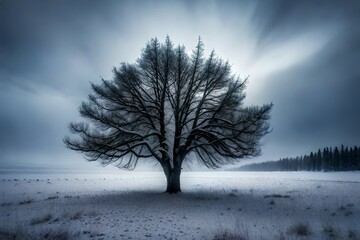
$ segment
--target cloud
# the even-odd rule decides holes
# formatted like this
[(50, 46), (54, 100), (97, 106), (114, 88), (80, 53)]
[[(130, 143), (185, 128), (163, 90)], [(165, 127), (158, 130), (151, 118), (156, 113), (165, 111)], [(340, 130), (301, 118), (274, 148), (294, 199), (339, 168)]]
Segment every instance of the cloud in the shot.
[(89, 82), (99, 82), (100, 76), (108, 79), (112, 77), (111, 68), (122, 62), (135, 62), (140, 55), (141, 49), (150, 38), (157, 37), (162, 41), (168, 34), (175, 44), (184, 44), (189, 52), (195, 46), (198, 36), (202, 36), (208, 54), (214, 48), (219, 56), (229, 60), (235, 72), (244, 76), (250, 75), (246, 101), (248, 105), (266, 103), (272, 101), (275, 105), (271, 121), (274, 131), (264, 139), (264, 160), (306, 153), (319, 147), (337, 144), (357, 144), (360, 138), (352, 133), (360, 131), (358, 124), (360, 118), (358, 89), (359, 85), (360, 40), (359, 17), (360, 4), (356, 1), (285, 1), (281, 0), (263, 1), (157, 1), (109, 1), (105, 2), (87, 1), (40, 1), (32, 2), (15, 0), (11, 1), (0, 1), (0, 75), (0, 149), (3, 154), (0, 159), (3, 164), (11, 165), (16, 160), (20, 165), (35, 162), (67, 166), (71, 162), (80, 167), (84, 164), (80, 156), (65, 149), (61, 140), (67, 132), (67, 123), (78, 118), (77, 108), (90, 91)]

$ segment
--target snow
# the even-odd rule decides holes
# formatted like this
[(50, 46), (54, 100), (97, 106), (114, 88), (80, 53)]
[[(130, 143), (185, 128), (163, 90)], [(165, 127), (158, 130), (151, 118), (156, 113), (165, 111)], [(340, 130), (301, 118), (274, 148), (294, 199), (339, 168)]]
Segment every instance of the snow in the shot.
[[(182, 186), (182, 193), (175, 195), (163, 194), (166, 184), (164, 174), (159, 172), (125, 172), (120, 169), (118, 173), (106, 174), (86, 174), (82, 173), (62, 174), (10, 174), (0, 173), (0, 239), (8, 234), (31, 238), (48, 235), (57, 238), (62, 232), (72, 239), (213, 239), (215, 235), (225, 231), (241, 235), (249, 239), (327, 239), (331, 233), (341, 239), (347, 239), (349, 234), (355, 234), (355, 239), (360, 237), (360, 172), (340, 172), (336, 173), (312, 172), (183, 172), (181, 176)], [(289, 230), (298, 224), (308, 225), (311, 233), (307, 236), (299, 236)], [(323, 232), (331, 227), (332, 231)]]

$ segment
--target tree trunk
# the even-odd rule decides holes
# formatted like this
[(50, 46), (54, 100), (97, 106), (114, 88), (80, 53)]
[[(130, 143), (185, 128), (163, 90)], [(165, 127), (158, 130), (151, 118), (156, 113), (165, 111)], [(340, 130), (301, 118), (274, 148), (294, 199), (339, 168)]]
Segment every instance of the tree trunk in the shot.
[(181, 167), (185, 154), (178, 154), (174, 157), (173, 166), (171, 164), (169, 160), (167, 160), (163, 161), (161, 165), (164, 171), (167, 181), (167, 185), (166, 192), (171, 194), (175, 194), (179, 192), (181, 192), (180, 181), (180, 177), (182, 168)]
[(180, 182), (181, 166), (179, 165), (177, 165), (173, 167), (170, 166), (170, 163), (167, 162), (166, 164), (162, 165), (167, 181), (167, 185), (166, 192), (171, 194), (175, 194), (176, 193), (181, 192)]
[(181, 192), (180, 181), (181, 168), (174, 168), (173, 170), (172, 168), (168, 175), (166, 175), (167, 181), (167, 187), (166, 192), (167, 192), (171, 194), (175, 194), (176, 193)]

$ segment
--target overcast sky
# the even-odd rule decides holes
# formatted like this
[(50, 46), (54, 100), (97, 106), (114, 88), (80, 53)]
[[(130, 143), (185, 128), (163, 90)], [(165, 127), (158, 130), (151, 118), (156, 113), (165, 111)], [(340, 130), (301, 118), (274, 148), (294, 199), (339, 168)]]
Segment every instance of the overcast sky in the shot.
[(285, 0), (263, 1), (78, 1), (35, 1), (0, 0), (0, 162), (2, 167), (25, 166), (64, 168), (91, 168), (98, 165), (85, 162), (81, 155), (65, 148), (62, 139), (68, 133), (67, 124), (71, 121), (79, 119), (78, 108), (89, 92), (89, 82), (100, 82), (100, 77), (111, 78), (112, 68), (122, 62), (133, 62), (138, 58), (145, 43), (154, 36), (163, 41), (167, 33), (175, 44), (184, 44), (189, 52), (197, 44), (198, 35), (202, 37), (208, 52), (214, 49), (218, 55), (232, 63), (234, 72), (243, 76), (250, 75), (246, 105), (274, 102), (271, 123), (273, 132), (263, 139), (263, 155), (256, 161), (269, 160), (309, 153), (325, 146), (350, 145), (360, 145), (360, 1), (289, 1)]

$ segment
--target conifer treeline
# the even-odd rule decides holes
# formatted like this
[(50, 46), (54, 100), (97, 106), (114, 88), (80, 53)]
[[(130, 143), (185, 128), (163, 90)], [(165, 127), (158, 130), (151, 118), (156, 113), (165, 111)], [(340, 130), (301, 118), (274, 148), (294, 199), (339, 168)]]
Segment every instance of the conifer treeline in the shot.
[(326, 147), (322, 150), (320, 149), (316, 152), (312, 152), (308, 155), (292, 158), (283, 158), (279, 160), (275, 161), (265, 162), (246, 165), (241, 167), (240, 170), (251, 171), (349, 171), (360, 170), (360, 148), (356, 146), (348, 148), (342, 145), (340, 148), (336, 147), (334, 149)]

